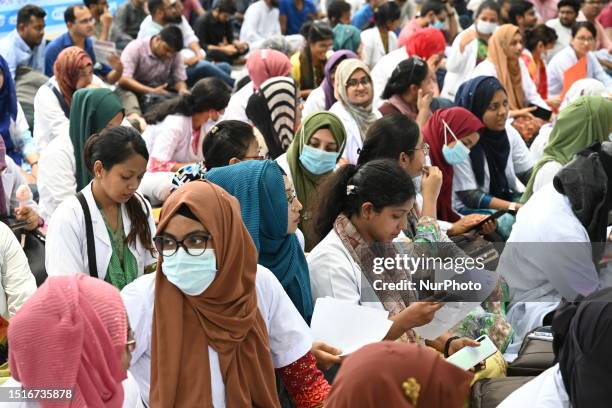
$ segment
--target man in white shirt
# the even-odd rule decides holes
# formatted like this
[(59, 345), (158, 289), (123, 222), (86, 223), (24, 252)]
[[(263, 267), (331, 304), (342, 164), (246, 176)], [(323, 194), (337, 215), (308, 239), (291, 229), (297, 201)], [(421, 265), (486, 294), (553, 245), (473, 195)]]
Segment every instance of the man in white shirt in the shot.
[(281, 29), (279, 19), (279, 0), (259, 0), (248, 7), (245, 13), (240, 33), (240, 40), (249, 44), (251, 49), (261, 48), (262, 43), (267, 39), (281, 34)]
[(580, 3), (576, 0), (561, 0), (558, 4), (558, 18), (547, 21), (546, 25), (554, 29), (557, 35), (557, 40), (554, 48), (548, 52), (547, 59), (548, 62), (556, 54), (562, 49), (568, 46), (572, 38), (571, 28), (576, 21), (580, 8)]

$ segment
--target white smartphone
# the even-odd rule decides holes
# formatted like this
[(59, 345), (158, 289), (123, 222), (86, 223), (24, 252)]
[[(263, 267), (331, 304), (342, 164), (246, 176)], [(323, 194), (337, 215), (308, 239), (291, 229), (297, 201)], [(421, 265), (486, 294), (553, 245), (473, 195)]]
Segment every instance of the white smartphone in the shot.
[(446, 361), (466, 370), (470, 369), (494, 354), (498, 351), (497, 347), (495, 345), (487, 335), (484, 335), (475, 340), (481, 344), (478, 346), (468, 346), (463, 348), (447, 358)]

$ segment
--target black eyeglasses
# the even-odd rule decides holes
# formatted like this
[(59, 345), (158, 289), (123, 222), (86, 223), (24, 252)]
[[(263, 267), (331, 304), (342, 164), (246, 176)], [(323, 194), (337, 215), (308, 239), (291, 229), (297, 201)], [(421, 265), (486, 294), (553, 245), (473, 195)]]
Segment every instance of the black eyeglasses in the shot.
[(346, 86), (347, 88), (354, 87), (359, 87), (357, 86), (362, 85), (365, 87), (371, 83), (370, 77), (366, 76), (365, 76), (360, 79), (351, 79), (346, 82)]
[[(413, 62), (412, 63), (409, 73), (408, 78), (412, 78), (416, 66), (422, 67), (425, 66), (425, 62), (421, 58), (417, 56), (414, 56), (409, 59), (409, 62)], [(402, 69), (401, 68), (401, 62), (396, 68), (398, 74), (401, 74)]]
[(168, 235), (159, 235), (154, 238), (155, 248), (164, 256), (172, 256), (177, 252), (179, 247), (183, 247), (188, 254), (192, 256), (198, 256), (203, 254), (207, 248), (207, 244), (211, 237), (210, 234), (202, 232), (196, 232), (189, 235), (182, 240), (177, 240), (173, 237)]

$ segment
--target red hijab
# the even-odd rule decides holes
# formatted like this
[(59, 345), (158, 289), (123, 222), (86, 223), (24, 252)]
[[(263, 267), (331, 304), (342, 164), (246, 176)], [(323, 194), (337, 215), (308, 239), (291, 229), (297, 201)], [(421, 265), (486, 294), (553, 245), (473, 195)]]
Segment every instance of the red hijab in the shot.
[(66, 103), (70, 106), (74, 92), (78, 89), (76, 87), (80, 75), (80, 71), (88, 66), (93, 66), (92, 60), (84, 50), (74, 45), (63, 50), (58, 56), (53, 68), (55, 77), (58, 83), (61, 92), (64, 96)]
[[(447, 163), (442, 153), (443, 146), (445, 145), (444, 136), (444, 126), (443, 121), (445, 121), (459, 140), (482, 129), (484, 126), (480, 119), (466, 109), (461, 107), (454, 107), (435, 111), (423, 128), (424, 141), (430, 146), (430, 156), (433, 166), (437, 166), (441, 169), (443, 176), (443, 180), (441, 189), (437, 203), (437, 218), (444, 221), (455, 222), (460, 218), (452, 208), (452, 182), (454, 173), (453, 166)], [(454, 139), (450, 133), (447, 133), (447, 143), (451, 143)]]
[(439, 30), (434, 28), (426, 28), (411, 35), (408, 39), (406, 45), (406, 50), (409, 56), (418, 56), (427, 61), (432, 56), (436, 54), (442, 54), (445, 50), (446, 44), (446, 40), (443, 33)]

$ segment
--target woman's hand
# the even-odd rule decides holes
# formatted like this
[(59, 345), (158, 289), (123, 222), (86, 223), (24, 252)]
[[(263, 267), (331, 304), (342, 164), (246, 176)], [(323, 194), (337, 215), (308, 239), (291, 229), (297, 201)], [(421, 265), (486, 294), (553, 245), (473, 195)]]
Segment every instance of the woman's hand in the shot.
[(315, 357), (317, 361), (317, 367), (322, 370), (326, 370), (335, 364), (341, 364), (341, 359), (340, 355), (342, 351), (338, 349), (328, 345), (326, 343), (319, 341), (315, 341), (312, 346), (311, 352)]
[(433, 100), (433, 93), (431, 92), (425, 92), (421, 89), (418, 90), (417, 104), (417, 108), (419, 112), (424, 111), (428, 111), (430, 110), (430, 106)]
[(468, 346), (475, 347), (480, 345), (480, 343), (472, 339), (465, 337), (461, 337), (461, 338), (453, 340), (451, 342), (448, 349), (448, 355), (450, 356), (457, 352), (463, 348)]
[(444, 302), (435, 302), (421, 301), (412, 303), (400, 313), (401, 317), (405, 324), (406, 330), (425, 325), (432, 321), (437, 311), (444, 306)]
[(515, 110), (511, 110), (509, 113), (509, 117), (512, 118), (519, 117), (523, 116), (533, 118), (534, 116), (530, 113), (538, 109), (537, 108), (536, 106), (531, 106), (533, 107), (529, 107), (521, 109)]
[(29, 207), (25, 206), (16, 209), (15, 211), (16, 219), (19, 221), (25, 221), (28, 223), (25, 227), (26, 230), (31, 231), (35, 230), (39, 226), (39, 222), (40, 218), (36, 211)]
[[(452, 236), (459, 235), (468, 232), (470, 228), (479, 223), (489, 216), (482, 214), (470, 214), (463, 217), (459, 220), (455, 222), (451, 228), (447, 231), (447, 235)], [(486, 222), (478, 232), (483, 235), (487, 235), (491, 233), (495, 230), (497, 226), (495, 221)]]
[(423, 173), (421, 181), (421, 192), (423, 196), (424, 201), (429, 200), (437, 201), (440, 191), (442, 185), (443, 177), (441, 170), (435, 166), (429, 166)]

